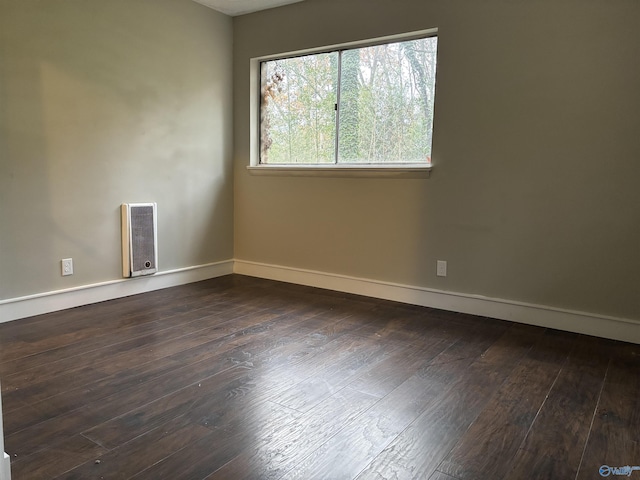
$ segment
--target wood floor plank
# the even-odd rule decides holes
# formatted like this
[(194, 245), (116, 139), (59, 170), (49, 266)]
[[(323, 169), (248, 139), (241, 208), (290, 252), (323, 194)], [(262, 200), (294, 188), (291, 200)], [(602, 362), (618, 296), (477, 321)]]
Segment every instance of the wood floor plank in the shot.
[[(311, 350), (313, 353), (306, 355), (297, 355), (300, 350), (307, 352), (309, 347), (306, 343), (288, 342), (253, 356), (249, 365), (238, 364), (245, 369), (225, 387), (215, 394), (203, 396), (196, 400), (185, 415), (193, 421), (204, 425), (226, 431), (236, 424), (241, 423), (245, 411), (272, 399), (298, 382), (301, 377), (305, 378), (309, 373), (289, 374), (291, 370), (287, 368), (280, 368), (283, 364), (290, 366), (295, 365), (299, 367), (298, 372), (303, 372), (311, 366), (313, 371), (314, 359), (318, 357), (333, 356), (348, 345), (352, 346), (357, 338), (347, 334), (342, 338), (334, 339), (323, 345), (314, 344)], [(233, 410), (226, 407), (230, 403), (234, 405)], [(318, 364), (324, 364), (322, 359)]]
[(198, 384), (192, 385), (126, 412), (119, 416), (110, 415), (104, 422), (96, 422), (96, 426), (83, 432), (85, 436), (93, 441), (110, 449), (115, 448), (173, 419), (188, 413), (198, 401), (215, 398), (218, 403), (224, 400), (230, 390), (237, 388), (243, 388), (248, 381), (248, 375), (243, 369), (231, 368), (204, 379)]
[(490, 346), (505, 329), (502, 329), (461, 340), (434, 358), (432, 362), (423, 368), (382, 399), (355, 421), (348, 425), (336, 435), (317, 449), (282, 477), (286, 479), (330, 478), (335, 479), (353, 479), (410, 424), (426, 409), (444, 395), (452, 387), (454, 378), (462, 369), (466, 368)]
[[(96, 306), (90, 306), (86, 309), (70, 309), (63, 320), (56, 323), (57, 329), (53, 329), (46, 325), (42, 328), (25, 330), (22, 334), (8, 337), (0, 354), (0, 362), (4, 363), (13, 359), (31, 355), (62, 346), (79, 342), (93, 337), (100, 336), (115, 326), (121, 328), (133, 325), (139, 324), (142, 318), (147, 323), (161, 318), (174, 316), (180, 313), (192, 310), (195, 302), (201, 302), (200, 298), (195, 297), (193, 304), (185, 300), (173, 303), (165, 301), (141, 307), (132, 302), (134, 308), (130, 308), (123, 313), (120, 309), (128, 300), (116, 301), (103, 310), (97, 310), (97, 315), (87, 315), (87, 310), (94, 310)], [(0, 328), (0, 336), (4, 337), (4, 329)], [(74, 328), (65, 330), (67, 324)], [(117, 308), (110, 309), (113, 304)]]
[(83, 354), (94, 350), (98, 348), (103, 348), (123, 342), (128, 341), (155, 331), (156, 332), (160, 330), (156, 322), (144, 322), (132, 326), (119, 329), (110, 332), (104, 336), (95, 336), (85, 340), (40, 351), (31, 355), (21, 357), (8, 361), (0, 363), (0, 375), (4, 376), (11, 375), (25, 371), (44, 365), (58, 362), (63, 359), (78, 357)]
[(457, 479), (441, 472), (437, 471), (436, 471), (427, 479), (430, 480), (457, 480)]
[(307, 378), (278, 395), (272, 396), (271, 400), (289, 408), (302, 412), (307, 412), (323, 400), (347, 386), (356, 375), (375, 366), (389, 356), (393, 351), (398, 349), (398, 345), (390, 345), (385, 342), (378, 342), (374, 343), (367, 341), (354, 348), (343, 350), (350, 353), (346, 356), (336, 356), (333, 363), (320, 370), (316, 370)]
[(480, 413), (488, 401), (539, 338), (543, 330), (525, 326), (515, 326), (510, 329), (466, 369), (462, 371), (449, 391), (430, 406), (412, 423), (358, 476), (358, 480), (387, 478), (400, 479), (429, 478), (445, 456)]
[(110, 413), (103, 411), (97, 411), (91, 408), (84, 407), (63, 415), (55, 417), (5, 437), (5, 447), (7, 452), (20, 458), (30, 456), (50, 448), (57, 443), (78, 435), (86, 425), (96, 425), (110, 417)]
[(92, 462), (107, 451), (79, 434), (59, 442), (55, 442), (49, 449), (43, 450), (28, 458), (14, 457), (11, 467), (12, 473), (12, 478), (19, 479), (42, 480), (49, 480), (88, 461)]
[(575, 341), (575, 336), (555, 331), (548, 331), (544, 335), (498, 390), (477, 419), (437, 469), (442, 472), (463, 480), (494, 478), (503, 478), (522, 441), (525, 437), (547, 395), (554, 383)]
[[(225, 362), (207, 362), (204, 366), (205, 370), (188, 376), (184, 373), (171, 376), (171, 388), (165, 382), (157, 384), (159, 391), (174, 391), (163, 397), (145, 404), (122, 415), (86, 431), (85, 435), (100, 444), (115, 447), (155, 427), (173, 416), (190, 415), (196, 420), (204, 415), (210, 403), (217, 409), (223, 408), (227, 399), (240, 393), (247, 394), (260, 386), (260, 400), (274, 394), (273, 388), (265, 388), (264, 382), (261, 386), (257, 379), (269, 373), (277, 358), (291, 365), (291, 352), (286, 349), (291, 346), (293, 352), (303, 349), (308, 352), (308, 344), (284, 336), (279, 338), (268, 337), (268, 343), (257, 342), (251, 347), (244, 345), (224, 354)], [(286, 374), (276, 383), (274, 374), (269, 379), (281, 389), (285, 389), (293, 383), (295, 375)], [(323, 353), (340, 352), (345, 348), (345, 343), (332, 340), (333, 350), (324, 350)], [(159, 395), (152, 390), (148, 383), (143, 390), (147, 394), (151, 391), (151, 398)], [(301, 357), (292, 363), (310, 362), (309, 357)], [(296, 324), (291, 324), (288, 328), (292, 331), (298, 328)], [(129, 404), (138, 405), (142, 402), (130, 400)], [(263, 363), (265, 372), (258, 371)], [(316, 347), (317, 352), (322, 350)]]
[(170, 421), (136, 439), (108, 452), (98, 455), (81, 465), (59, 476), (56, 480), (83, 480), (87, 479), (112, 480), (132, 477), (156, 463), (161, 461), (177, 452), (206, 437), (212, 436), (210, 429), (189, 423), (179, 418)]
[[(208, 378), (234, 366), (234, 361), (228, 357), (229, 353), (224, 348), (217, 351), (225, 361), (201, 362), (194, 367), (190, 366), (181, 367), (169, 377), (161, 376), (146, 383), (139, 383), (138, 378), (130, 378), (128, 387), (115, 391), (109, 391), (109, 396), (97, 399), (95, 404), (86, 404), (86, 397), (76, 396), (74, 392), (62, 399), (54, 397), (47, 400), (43, 406), (37, 405), (44, 413), (44, 418), (31, 419), (34, 425), (22, 425), (23, 429), (7, 437), (7, 445), (23, 455), (30, 454), (46, 446), (47, 436), (39, 432), (60, 429), (67, 435), (76, 434), (133, 410), (154, 400), (193, 385), (199, 381)], [(265, 347), (260, 341), (257, 348), (268, 349), (275, 340), (271, 340)], [(286, 328), (296, 330), (296, 323), (292, 323)], [(267, 332), (260, 332), (258, 340), (266, 336)], [(77, 412), (81, 420), (77, 424), (74, 412)], [(83, 422), (86, 428), (79, 430), (77, 426)], [(88, 421), (86, 414), (90, 412), (92, 420)], [(245, 332), (241, 337), (252, 338)], [(243, 350), (242, 343), (237, 349)], [(231, 341), (227, 346), (234, 347)], [(53, 399), (60, 400), (60, 403), (53, 401)]]
[(265, 402), (252, 409), (246, 410), (241, 423), (233, 431), (215, 432), (199, 441), (192, 444), (146, 470), (133, 477), (137, 480), (147, 479), (151, 480), (162, 479), (185, 480), (202, 479), (214, 472), (234, 458), (245, 448), (249, 448), (257, 442), (267, 442), (281, 431), (288, 429), (299, 418), (300, 414), (291, 410), (271, 402)]
[(598, 341), (592, 338), (581, 337), (553, 386), (530, 430), (521, 445), (507, 474), (507, 478), (521, 478), (525, 476), (530, 480), (541, 479), (575, 478), (580, 462), (609, 362), (608, 356), (593, 355), (593, 345)]
[(451, 346), (454, 342), (453, 337), (442, 337), (434, 336), (426, 339), (419, 345), (407, 345), (396, 350), (391, 355), (360, 374), (350, 381), (349, 387), (377, 397), (383, 397), (392, 391), (406, 380), (422, 367), (429, 363), (433, 358)]
[(631, 466), (640, 455), (640, 346), (412, 305), (238, 275), (228, 276), (0, 324), (0, 375), (3, 379), (5, 438), (14, 480), (116, 478), (201, 480), (252, 478), (394, 479), (464, 480), (498, 478), (601, 478), (598, 468)]
[(384, 308), (377, 309), (376, 314), (373, 318), (366, 322), (361, 322), (357, 333), (375, 339), (406, 344), (420, 341), (427, 337), (437, 335), (439, 330), (442, 326), (442, 322), (424, 315), (424, 313), (411, 310), (398, 309), (388, 306)]
[[(203, 359), (192, 366), (182, 358), (180, 362), (170, 356), (164, 358), (159, 362), (145, 362), (134, 370), (135, 375), (125, 370), (119, 377), (109, 377), (105, 380), (88, 384), (87, 388), (80, 392), (73, 388), (33, 405), (40, 413), (36, 416), (31, 418), (19, 425), (11, 425), (12, 431), (19, 429), (24, 429), (53, 417), (61, 415), (103, 399), (108, 404), (119, 399), (131, 409), (136, 405), (148, 403), (162, 394), (166, 394), (194, 383), (203, 378), (213, 375), (226, 368), (230, 368), (232, 364), (221, 361), (206, 364)], [(215, 355), (221, 356), (234, 347), (233, 342), (221, 342), (217, 345), (212, 345), (209, 341), (206, 345), (210, 351), (215, 347)], [(178, 340), (173, 342), (179, 351), (186, 348), (185, 344)], [(242, 335), (246, 340), (250, 339), (251, 335)], [(172, 372), (176, 373), (169, 378), (165, 378)], [(131, 363), (135, 362), (135, 357), (131, 357)], [(206, 342), (206, 336), (201, 339)]]
[[(33, 372), (37, 376), (64, 373), (79, 363), (79, 355), (83, 355), (84, 362), (89, 362), (91, 357), (99, 360), (103, 357), (108, 356), (136, 345), (144, 345), (149, 343), (150, 339), (157, 338), (162, 333), (166, 339), (172, 330), (174, 338), (183, 332), (182, 327), (193, 321), (206, 317), (213, 321), (212, 316), (223, 314), (231, 319), (258, 308), (247, 309), (246, 307), (226, 304), (214, 304), (212, 305), (196, 305), (193, 310), (176, 314), (172, 313), (150, 322), (150, 317), (143, 314), (133, 317), (135, 321), (130, 318), (130, 324), (123, 326), (119, 325), (114, 329), (106, 329), (102, 335), (94, 334), (85, 339), (81, 338), (77, 342), (67, 343), (58, 339), (61, 346), (54, 348), (42, 350), (8, 362), (0, 363), (0, 375), (25, 376)], [(92, 321), (104, 321), (98, 317)], [(113, 316), (119, 318), (117, 311)], [(142, 341), (139, 337), (145, 337)]]
[(344, 425), (356, 420), (359, 416), (376, 402), (377, 398), (349, 388), (346, 388), (326, 399), (308, 412), (304, 422), (294, 422), (290, 428), (282, 430), (281, 434), (274, 436), (267, 441), (258, 442), (251, 448), (245, 448), (239, 455), (209, 476), (207, 480), (221, 480), (247, 478), (278, 479), (288, 470), (341, 430)]
[(640, 428), (640, 346), (619, 343), (613, 346), (614, 351), (600, 397), (587, 444), (583, 456), (577, 479), (584, 480), (596, 478), (601, 466), (617, 467), (640, 465), (640, 439), (638, 435)]
[[(272, 315), (255, 314), (253, 327), (240, 330), (222, 339), (210, 340), (206, 330), (194, 337), (187, 336), (174, 339), (173, 350), (165, 350), (166, 356), (155, 362), (140, 362), (134, 351), (128, 363), (135, 366), (127, 369), (121, 369), (117, 375), (106, 376), (111, 369), (96, 376), (93, 382), (80, 389), (71, 388), (63, 383), (59, 386), (65, 389), (64, 393), (56, 395), (33, 405), (40, 414), (27, 419), (20, 424), (16, 419), (11, 423), (9, 432), (17, 431), (104, 398), (109, 403), (114, 391), (118, 392), (115, 396), (130, 404), (134, 401), (147, 403), (162, 391), (166, 394), (218, 372), (233, 365), (230, 361), (217, 362), (211, 366), (204, 364), (195, 365), (195, 371), (187, 366), (207, 360), (213, 361), (215, 357), (234, 349), (242, 349), (243, 345), (265, 338), (270, 334), (282, 334), (285, 330), (296, 330), (296, 324), (305, 319), (305, 314), (283, 322), (267, 321)], [(175, 370), (175, 378), (169, 381), (162, 378)], [(145, 402), (140, 392), (151, 398)], [(55, 393), (54, 388), (45, 391)], [(170, 354), (175, 349), (179, 353)], [(193, 343), (197, 346), (188, 349)], [(103, 368), (98, 364), (97, 369)], [(219, 335), (210, 335), (215, 338)]]

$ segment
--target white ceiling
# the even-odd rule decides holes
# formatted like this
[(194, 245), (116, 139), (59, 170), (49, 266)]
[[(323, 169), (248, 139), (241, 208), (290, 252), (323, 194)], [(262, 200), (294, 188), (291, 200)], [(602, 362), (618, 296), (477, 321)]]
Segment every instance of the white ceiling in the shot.
[(199, 3), (231, 16), (235, 16), (284, 5), (298, 2), (304, 0), (193, 0)]

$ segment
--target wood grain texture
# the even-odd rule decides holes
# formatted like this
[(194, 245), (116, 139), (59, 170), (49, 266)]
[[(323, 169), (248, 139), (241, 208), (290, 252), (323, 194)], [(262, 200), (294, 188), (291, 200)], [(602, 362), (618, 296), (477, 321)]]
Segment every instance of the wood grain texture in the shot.
[(62, 474), (79, 466), (88, 461), (92, 462), (101, 455), (106, 453), (106, 449), (77, 434), (62, 440), (57, 440), (55, 444), (48, 448), (26, 457), (13, 457), (12, 462), (12, 479), (48, 479), (55, 478)]
[(324, 400), (307, 413), (304, 422), (296, 422), (279, 436), (268, 441), (255, 444), (252, 448), (245, 448), (238, 456), (208, 477), (208, 480), (218, 479), (245, 478), (277, 479), (342, 429), (343, 425), (357, 420), (363, 412), (376, 403), (377, 398), (349, 388), (346, 388)]
[(501, 337), (456, 378), (451, 389), (418, 417), (358, 476), (358, 480), (371, 479), (400, 479), (429, 478), (445, 456), (452, 448), (457, 440), (477, 417), (496, 390), (501, 385), (516, 366), (519, 359), (525, 355), (540, 336), (541, 331), (532, 327), (514, 326)]
[(345, 426), (345, 428), (288, 472), (281, 478), (354, 478), (396, 437), (424, 411), (445, 395), (454, 383), (455, 377), (487, 349), (497, 338), (503, 330), (499, 327), (477, 332), (469, 338), (461, 339), (439, 355), (382, 399), (355, 421)]
[[(595, 479), (600, 467), (604, 465), (615, 467), (640, 465), (640, 406), (640, 346), (615, 344), (614, 350), (595, 414), (578, 474), (577, 480)], [(631, 478), (639, 473), (634, 472)]]
[(0, 325), (0, 374), (2, 378), (7, 452), (11, 454), (14, 479), (274, 479), (409, 479), (458, 480), (497, 478), (597, 478), (600, 465), (625, 466), (640, 456), (640, 347), (633, 345), (397, 303), (235, 275), (11, 322)]
[(576, 337), (572, 335), (549, 330), (534, 346), (513, 371), (494, 395), (482, 412), (438, 468), (442, 472), (463, 480), (472, 479), (503, 478), (509, 468), (509, 462), (516, 454), (519, 446), (529, 430), (568, 356)]
[(430, 480), (457, 480), (457, 479), (441, 472), (437, 471), (436, 471), (427, 479)]
[(593, 355), (594, 340), (581, 338), (564, 366), (513, 460), (507, 477), (514, 478), (546, 479), (575, 478), (586, 442), (609, 362), (608, 356)]
[(192, 425), (180, 418), (168, 422), (145, 435), (100, 455), (96, 455), (83, 464), (63, 474), (56, 478), (68, 480), (80, 480), (89, 479), (110, 480), (130, 477), (148, 468), (150, 464), (158, 462), (188, 445), (201, 439), (210, 436), (212, 432), (208, 429), (197, 425)]

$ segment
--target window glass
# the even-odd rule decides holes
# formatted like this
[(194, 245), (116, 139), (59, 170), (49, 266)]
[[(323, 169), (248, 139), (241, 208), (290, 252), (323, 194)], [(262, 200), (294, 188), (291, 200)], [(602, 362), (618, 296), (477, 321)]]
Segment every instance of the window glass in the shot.
[(261, 163), (278, 164), (307, 163), (335, 163), (336, 106), (338, 70), (338, 52), (332, 52), (271, 61), (261, 63), (262, 100), (261, 109)]
[(437, 38), (430, 38), (343, 51), (342, 56), (340, 94), (338, 163), (417, 163), (430, 161), (431, 153)]
[(433, 125), (436, 70), (437, 36), (427, 38), (267, 61), (261, 63), (260, 164), (379, 164), (430, 163)]

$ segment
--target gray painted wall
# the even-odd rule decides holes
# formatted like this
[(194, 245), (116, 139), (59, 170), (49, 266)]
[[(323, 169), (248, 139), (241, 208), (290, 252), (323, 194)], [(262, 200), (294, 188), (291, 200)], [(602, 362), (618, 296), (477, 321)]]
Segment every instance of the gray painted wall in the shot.
[[(120, 203), (152, 201), (158, 202), (159, 266), (161, 271), (197, 265), (233, 258), (232, 84), (232, 18), (187, 0), (40, 1), (36, 0), (0, 0), (0, 300), (121, 278)], [(69, 278), (60, 276), (60, 258), (74, 259), (75, 274)]]
[[(302, 3), (234, 18), (234, 73), (235, 255), (238, 259), (380, 280), (635, 319), (640, 319), (640, 61), (640, 3), (634, 0), (535, 0), (518, 2), (502, 0), (308, 0)], [(430, 179), (311, 178), (250, 176), (244, 167), (249, 164), (249, 58), (422, 29), (439, 27), (439, 56), (433, 153), (435, 168)], [(448, 260), (448, 278), (435, 277), (436, 259)]]

